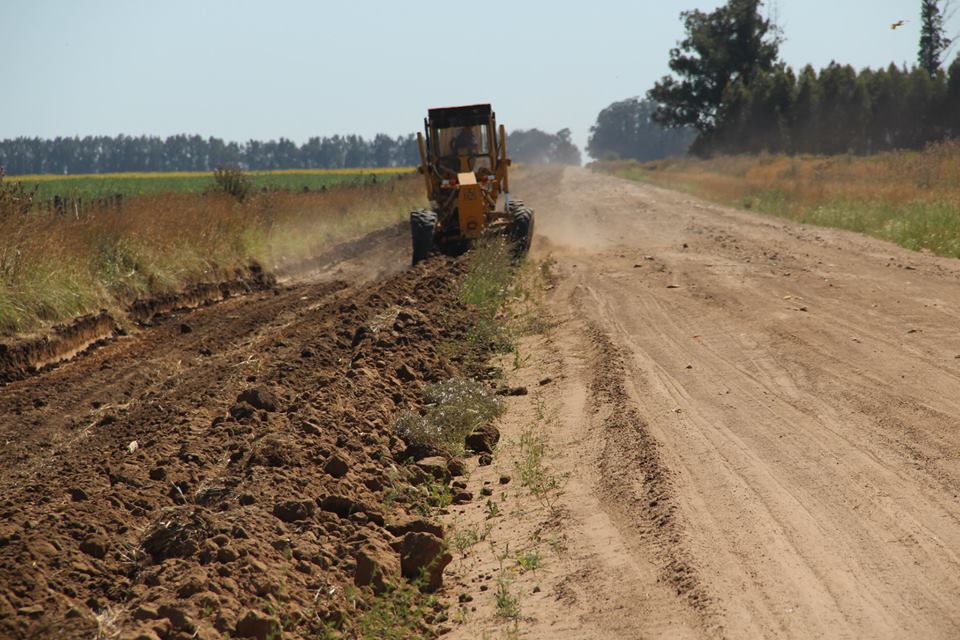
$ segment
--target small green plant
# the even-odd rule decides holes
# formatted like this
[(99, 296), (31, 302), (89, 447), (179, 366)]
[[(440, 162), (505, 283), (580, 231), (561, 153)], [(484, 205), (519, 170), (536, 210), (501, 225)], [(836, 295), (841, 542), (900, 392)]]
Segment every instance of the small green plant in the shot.
[(488, 498), (486, 502), (486, 518), (491, 519), (499, 516), (501, 512), (499, 505), (491, 499)]
[(494, 594), (495, 598), (496, 616), (501, 619), (508, 620), (518, 620), (521, 615), (521, 609), (519, 596), (511, 592), (511, 583), (501, 576), (497, 584), (497, 589)]
[(456, 528), (450, 540), (453, 547), (464, 559), (469, 549), (478, 543), (486, 540), (491, 530), (492, 526), (488, 523), (482, 528), (475, 525), (470, 527)]
[(551, 255), (540, 261), (539, 265), (540, 275), (542, 279), (547, 285), (552, 284), (556, 276), (555, 274), (555, 270), (558, 264), (556, 259)]
[(253, 181), (240, 169), (233, 167), (219, 167), (213, 171), (213, 191), (219, 193), (231, 196), (241, 202), (245, 200), (250, 196), (254, 189)]
[(453, 618), (454, 622), (459, 625), (464, 625), (468, 623), (471, 617), (471, 612), (469, 608), (465, 606), (459, 606)]
[(516, 561), (522, 572), (534, 571), (540, 567), (541, 559), (539, 554), (535, 549), (526, 551), (517, 555)]
[(477, 428), (491, 421), (503, 412), (503, 402), (484, 385), (472, 379), (453, 378), (446, 381), (429, 385), (425, 392), (427, 408), (423, 415), (408, 412), (400, 416), (396, 426), (397, 433), (407, 444), (428, 445), (442, 449), (453, 455), (463, 454), (465, 437)]
[(383, 504), (388, 508), (392, 508), (398, 504), (405, 504), (410, 511), (426, 516), (432, 515), (438, 510), (448, 507), (452, 502), (452, 494), (449, 486), (430, 477), (420, 484), (414, 484), (407, 470), (396, 470), (387, 472), (388, 484), (384, 492)]
[(527, 354), (525, 357), (521, 357), (519, 348), (515, 345), (513, 349), (513, 370), (517, 371), (525, 366), (531, 359), (531, 355)]
[(519, 444), (519, 454), (514, 463), (522, 486), (526, 487), (535, 498), (544, 506), (552, 511), (556, 511), (558, 499), (564, 491), (568, 475), (554, 471), (545, 461), (548, 445), (548, 440), (545, 434), (539, 429), (535, 427), (529, 427), (522, 432)]
[(423, 595), (415, 585), (402, 582), (391, 586), (369, 603), (366, 609), (355, 624), (355, 636), (364, 640), (404, 640), (423, 637), (428, 616), (432, 615), (439, 607), (435, 598)]

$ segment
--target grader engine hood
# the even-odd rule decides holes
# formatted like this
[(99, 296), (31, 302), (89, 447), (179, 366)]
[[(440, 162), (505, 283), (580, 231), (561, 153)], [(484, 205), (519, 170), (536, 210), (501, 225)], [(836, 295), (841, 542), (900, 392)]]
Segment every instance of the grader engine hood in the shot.
[(473, 239), (481, 236), (486, 224), (486, 217), (483, 193), (481, 187), (477, 182), (475, 172), (460, 172), (458, 176), (458, 208), (460, 233), (466, 238)]

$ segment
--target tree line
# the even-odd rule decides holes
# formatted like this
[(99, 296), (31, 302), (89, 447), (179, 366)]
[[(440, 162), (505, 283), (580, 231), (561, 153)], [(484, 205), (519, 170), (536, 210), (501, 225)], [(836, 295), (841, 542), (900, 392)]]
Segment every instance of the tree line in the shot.
[(286, 138), (268, 141), (227, 142), (219, 138), (180, 134), (163, 138), (155, 136), (120, 136), (59, 137), (52, 139), (22, 137), (0, 141), (0, 166), (4, 166), (9, 175), (38, 174), (194, 171), (211, 171), (217, 167), (228, 166), (252, 170), (360, 168), (373, 167), (411, 166), (418, 163), (417, 143), (413, 135), (393, 137), (381, 134), (369, 140), (357, 135), (313, 137), (300, 146)]
[[(419, 164), (419, 152), (414, 134), (395, 137), (379, 134), (371, 139), (356, 135), (313, 137), (300, 146), (286, 138), (270, 141), (226, 142), (219, 138), (180, 134), (164, 138), (153, 136), (109, 136), (61, 137), (50, 139), (22, 137), (0, 141), (0, 167), (4, 167), (9, 175), (40, 174), (193, 171), (211, 171), (219, 167), (234, 167), (251, 170), (366, 168), (412, 166)], [(554, 162), (580, 164), (580, 150), (571, 142), (569, 128), (553, 134), (531, 129), (511, 132), (508, 137), (508, 147), (513, 158), (520, 162)]]
[(854, 70), (852, 66), (833, 63), (818, 72), (808, 65), (797, 75), (788, 67), (782, 66), (747, 83), (733, 82), (726, 92), (717, 125), (697, 139), (697, 151), (739, 153), (773, 152), (827, 154), (853, 153), (864, 154), (900, 149), (920, 149), (932, 142), (960, 136), (960, 61), (958, 57), (947, 74), (939, 71), (932, 76), (921, 67)]
[[(919, 149), (934, 141), (960, 136), (960, 55), (945, 70), (941, 67), (952, 43), (945, 29), (945, 17), (951, 13), (951, 0), (920, 0), (921, 33), (916, 65), (859, 69), (835, 62), (818, 71), (808, 64), (798, 73), (778, 58), (783, 35), (778, 26), (761, 14), (762, 0), (730, 0), (712, 12), (686, 11), (680, 14), (686, 36), (670, 52), (669, 66), (672, 73), (658, 81), (643, 100), (631, 99), (612, 104), (599, 114), (586, 149), (594, 158), (619, 157), (649, 160), (690, 151), (697, 154), (771, 152), (825, 154), (852, 153), (864, 154), (897, 149)], [(904, 24), (902, 20), (889, 26), (895, 30)]]

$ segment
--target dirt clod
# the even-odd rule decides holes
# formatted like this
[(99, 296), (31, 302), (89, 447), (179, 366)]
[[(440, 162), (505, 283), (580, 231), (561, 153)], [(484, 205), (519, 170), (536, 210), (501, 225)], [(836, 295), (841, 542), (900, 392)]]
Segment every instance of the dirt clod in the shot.
[(200, 508), (176, 507), (164, 509), (158, 520), (147, 530), (141, 545), (156, 563), (169, 558), (179, 557), (184, 558), (194, 555), (199, 549), (201, 544), (209, 537), (212, 527), (209, 519)]
[(511, 396), (515, 397), (520, 396), (524, 396), (528, 394), (528, 389), (524, 386), (516, 386), (512, 387), (504, 387), (496, 391), (497, 395), (506, 396)]
[(453, 493), (452, 500), (453, 504), (465, 504), (471, 502), (473, 499), (473, 494), (469, 491), (464, 490), (460, 490)]
[(451, 474), (448, 468), (447, 460), (441, 456), (434, 456), (419, 460), (416, 464), (416, 466), (430, 475), (436, 480), (447, 484), (451, 478)]
[(417, 379), (417, 375), (407, 364), (403, 364), (395, 370), (396, 377), (400, 380), (404, 382), (409, 382), (413, 381)]
[(258, 640), (279, 640), (282, 636), (282, 629), (279, 620), (261, 611), (254, 609), (246, 612), (237, 623), (234, 632), (234, 636), (242, 638), (254, 638)]
[(88, 538), (81, 542), (79, 546), (80, 550), (84, 553), (95, 558), (102, 559), (106, 554), (109, 547), (109, 543), (104, 537), (97, 535)]
[(423, 575), (425, 581), (420, 587), (422, 591), (433, 592), (442, 586), (443, 569), (452, 561), (452, 555), (447, 551), (443, 542), (439, 537), (426, 532), (410, 532), (403, 537), (400, 561), (402, 575), (410, 580), (417, 580)]
[(325, 472), (335, 478), (340, 478), (346, 475), (349, 469), (349, 464), (341, 455), (333, 454), (326, 461), (323, 468)]
[(277, 411), (279, 403), (277, 396), (270, 390), (263, 386), (257, 386), (245, 390), (238, 395), (236, 399), (237, 403), (245, 403), (256, 409), (271, 412)]
[(375, 593), (382, 593), (393, 580), (400, 575), (400, 562), (396, 553), (385, 545), (380, 545), (373, 542), (369, 542), (355, 554), (356, 567), (354, 577), (354, 583), (360, 587), (369, 585), (373, 587)]
[(315, 503), (310, 500), (306, 500), (300, 501), (292, 500), (278, 503), (274, 505), (273, 512), (276, 517), (285, 522), (294, 522), (308, 519), (315, 513), (316, 507)]
[(466, 437), (465, 442), (466, 447), (471, 450), (478, 453), (492, 453), (500, 438), (500, 432), (494, 425), (488, 424), (477, 429), (472, 433)]

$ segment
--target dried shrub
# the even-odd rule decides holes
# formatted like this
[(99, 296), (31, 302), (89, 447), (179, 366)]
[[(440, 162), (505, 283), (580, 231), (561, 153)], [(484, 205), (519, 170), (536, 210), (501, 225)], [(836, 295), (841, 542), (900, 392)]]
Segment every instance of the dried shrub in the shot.
[(425, 397), (427, 408), (425, 414), (406, 413), (401, 416), (396, 427), (398, 435), (407, 443), (413, 445), (425, 445), (437, 448), (452, 454), (461, 454), (464, 449), (464, 439), (477, 428), (488, 423), (503, 412), (503, 402), (483, 384), (471, 379), (453, 378), (446, 381), (431, 384), (426, 388)]

